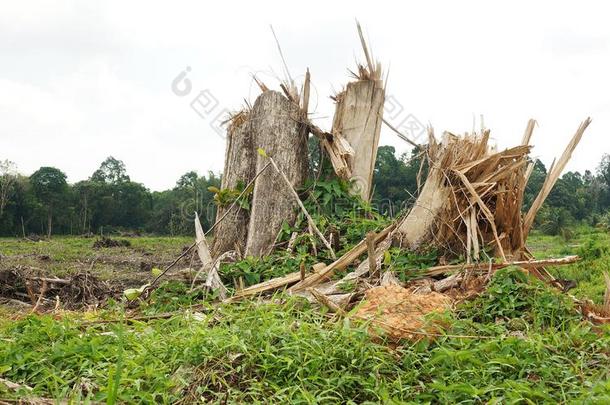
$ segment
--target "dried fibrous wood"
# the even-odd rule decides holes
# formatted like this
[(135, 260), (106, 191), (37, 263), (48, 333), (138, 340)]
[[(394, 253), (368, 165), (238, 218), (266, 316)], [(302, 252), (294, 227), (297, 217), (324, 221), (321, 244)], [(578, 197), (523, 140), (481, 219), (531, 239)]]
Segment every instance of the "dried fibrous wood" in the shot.
[(66, 279), (53, 278), (41, 277), (28, 277), (28, 279), (34, 281), (45, 282), (51, 284), (58, 284), (67, 285), (71, 283), (71, 281)]
[(251, 286), (245, 288), (236, 293), (233, 297), (229, 298), (229, 301), (237, 300), (244, 297), (256, 295), (266, 292), (275, 290), (282, 287), (298, 282), (301, 278), (301, 271), (295, 271), (297, 272), (290, 273), (284, 276), (276, 278)]
[(315, 299), (322, 305), (328, 308), (331, 312), (336, 313), (340, 315), (344, 315), (347, 313), (341, 307), (334, 302), (328, 297), (314, 288), (307, 289)]
[(16, 391), (22, 389), (23, 389), (27, 391), (33, 391), (33, 388), (29, 386), (21, 384), (15, 383), (11, 381), (1, 378), (0, 379), (0, 384), (3, 385), (10, 390)]
[(586, 129), (591, 122), (591, 118), (587, 117), (581, 124), (560, 158), (555, 166), (553, 165), (546, 178), (540, 191), (525, 217), (523, 226), (525, 235), (528, 234), (538, 210), (541, 208), (543, 203), (548, 196), (556, 182), (559, 178), (570, 158), (573, 152), (580, 141)]
[(530, 119), (527, 126), (523, 136), (521, 144), (524, 145), (529, 145), (533, 132), (536, 122), (534, 119)]
[(383, 107), (385, 96), (382, 82), (378, 80), (360, 80), (348, 83), (345, 91), (336, 96), (336, 107), (331, 133), (341, 135), (354, 151), (354, 155), (348, 161), (354, 186), (354, 193), (361, 196), (365, 200), (370, 200), (372, 181), (383, 115)]
[(288, 243), (287, 250), (290, 254), (291, 253), (293, 252), (295, 243), (298, 236), (298, 232), (294, 231), (296, 232), (292, 232), (291, 236)]
[[(271, 156), (284, 173), (294, 189), (300, 187), (306, 178), (308, 168), (307, 137), (307, 129), (303, 123), (302, 112), (298, 104), (289, 100), (279, 92), (268, 91), (258, 97), (250, 113), (250, 118), (254, 147), (264, 149), (266, 156)], [(284, 186), (282, 178), (271, 172), (265, 172), (256, 180), (253, 193), (245, 252), (246, 256), (260, 256), (266, 253), (272, 244), (284, 221), (291, 223), (296, 219), (296, 204), (290, 190)], [(257, 169), (261, 168), (267, 163), (268, 157), (257, 154)]]
[(369, 268), (369, 272), (373, 275), (376, 273), (377, 269), (375, 254), (375, 242), (376, 236), (374, 232), (369, 232), (366, 236), (367, 249), (368, 255)]
[(517, 261), (513, 261), (497, 263), (486, 263), (458, 264), (437, 266), (431, 267), (422, 272), (427, 276), (439, 275), (459, 271), (465, 271), (467, 270), (482, 271), (496, 270), (511, 266), (515, 266), (527, 269), (533, 269), (542, 268), (545, 266), (555, 266), (571, 264), (575, 263), (580, 260), (579, 256), (574, 255), (561, 258), (549, 259)]
[(396, 276), (394, 272), (390, 271), (385, 271), (382, 276), (380, 281), (380, 285), (383, 286), (394, 285), (401, 286), (402, 288), (402, 284), (400, 281)]
[[(237, 299), (247, 296), (250, 296), (259, 294), (297, 283), (290, 291), (295, 292), (314, 286), (331, 277), (334, 271), (343, 269), (351, 264), (361, 255), (366, 252), (366, 241), (364, 240), (331, 264), (318, 263), (314, 266), (314, 272), (309, 274), (301, 283), (301, 271), (296, 271), (292, 273), (248, 287), (240, 291), (232, 298)], [(377, 242), (385, 239), (395, 226), (393, 223), (388, 227), (377, 234)], [(365, 271), (368, 272), (368, 262), (365, 260), (366, 266)], [(344, 280), (351, 274), (349, 273)]]
[[(330, 296), (342, 293), (342, 284), (357, 282), (359, 279), (363, 279), (367, 274), (374, 275), (370, 270), (372, 264), (374, 269), (380, 269), (382, 260), (384, 256), (384, 252), (391, 246), (391, 238), (388, 236), (379, 242), (372, 255), (368, 252), (368, 259), (361, 262), (355, 270), (346, 274), (341, 280), (322, 284), (318, 284), (316, 288), (320, 291), (329, 296)], [(391, 272), (385, 271), (380, 282), (383, 285), (395, 284), (400, 286), (400, 283)], [(314, 265), (314, 274), (325, 269), (325, 266), (320, 269), (316, 269)], [(300, 291), (296, 285), (293, 291)], [(368, 250), (368, 243), (367, 245), (367, 252)]]
[[(256, 158), (248, 112), (242, 111), (233, 117), (227, 130), (227, 140), (224, 169), (222, 177), (221, 190), (236, 189), (240, 183), (244, 186), (250, 182), (256, 172)], [(245, 249), (249, 216), (247, 211), (237, 206), (218, 224), (214, 233), (215, 237), (212, 244), (212, 254), (215, 258), (224, 252), (235, 249), (237, 245), (241, 252)], [(220, 205), (217, 209), (216, 218), (221, 218), (229, 208)]]
[(441, 280), (434, 282), (431, 288), (432, 291), (443, 292), (452, 288), (456, 287), (460, 284), (464, 277), (464, 273), (458, 273), (450, 276)]
[[(527, 259), (525, 241), (535, 214), (548, 194), (577, 144), (590, 120), (584, 122), (566, 149), (558, 164), (553, 166), (540, 194), (529, 213), (524, 218), (521, 211), (527, 179), (532, 169), (528, 155), (531, 148), (529, 144), (536, 122), (530, 119), (525, 130), (521, 145), (498, 152), (488, 144), (490, 133), (488, 129), (479, 134), (467, 134), (461, 137), (446, 132), (439, 144), (431, 134), (426, 150), (426, 160), (429, 170), (427, 179), (413, 207), (398, 227), (395, 237), (396, 244), (409, 249), (416, 249), (431, 244), (443, 250), (453, 257), (465, 256), (468, 263), (477, 259), (481, 249), (491, 246), (503, 261)], [(543, 277), (543, 273), (533, 268), (533, 273)]]
[(319, 138), (321, 144), (328, 156), (336, 175), (343, 180), (348, 180), (351, 178), (352, 174), (349, 163), (352, 160), (355, 153), (348, 141), (339, 133), (333, 134), (324, 131), (309, 121), (307, 119), (306, 124), (312, 134)]
[(450, 196), (450, 190), (444, 183), (444, 178), (442, 170), (437, 167), (432, 167), (425, 183), (414, 205), (409, 213), (399, 225), (396, 232), (397, 240), (399, 245), (408, 249), (415, 249), (419, 248), (421, 244), (425, 242), (431, 231), (441, 211), (448, 201)]
[(218, 273), (218, 261), (214, 261), (211, 256), (207, 242), (197, 213), (195, 213), (196, 246), (198, 255), (202, 264), (202, 271), (207, 273), (205, 284), (210, 289), (218, 292), (221, 299), (226, 298), (227, 289), (223, 284)]

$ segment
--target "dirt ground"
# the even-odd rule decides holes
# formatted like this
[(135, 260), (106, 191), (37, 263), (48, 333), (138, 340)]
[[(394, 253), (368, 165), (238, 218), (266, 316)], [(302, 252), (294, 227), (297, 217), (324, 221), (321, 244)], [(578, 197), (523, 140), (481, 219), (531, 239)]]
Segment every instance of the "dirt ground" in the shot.
[[(110, 297), (118, 297), (125, 288), (139, 287), (154, 279), (152, 268), (163, 269), (175, 260), (192, 242), (192, 237), (141, 237), (115, 238), (117, 243), (100, 243), (100, 238), (56, 237), (49, 240), (32, 241), (27, 239), (5, 238), (0, 239), (0, 300), (15, 304), (19, 301), (35, 306), (41, 294), (45, 297), (40, 304), (50, 306), (49, 299), (54, 297), (65, 305), (75, 307), (98, 304)], [(198, 266), (198, 259), (188, 254), (176, 264), (176, 270)], [(55, 278), (70, 282), (54, 282)]]

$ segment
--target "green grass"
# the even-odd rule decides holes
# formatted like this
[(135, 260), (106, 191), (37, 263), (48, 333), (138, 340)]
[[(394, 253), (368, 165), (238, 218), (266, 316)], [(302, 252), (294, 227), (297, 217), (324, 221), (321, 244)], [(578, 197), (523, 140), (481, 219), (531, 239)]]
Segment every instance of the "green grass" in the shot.
[[(118, 267), (127, 270), (137, 270), (141, 260), (149, 260), (161, 262), (172, 261), (181, 251), (182, 247), (190, 245), (193, 241), (193, 237), (132, 237), (122, 238), (130, 241), (131, 247), (91, 249), (96, 238), (87, 238), (64, 236), (55, 236), (50, 240), (43, 240), (39, 242), (34, 242), (13, 238), (0, 238), (0, 253), (3, 257), (0, 267), (8, 267), (13, 264), (27, 266), (42, 269), (52, 275), (63, 276), (90, 269), (91, 262), (95, 262), (92, 269), (101, 278), (112, 278)], [(41, 260), (41, 256), (48, 256), (48, 260)]]
[[(7, 390), (0, 382), (0, 399), (16, 399), (27, 395), (81, 402), (90, 400), (114, 403), (368, 403), (610, 403), (610, 330), (586, 323), (566, 296), (510, 267), (496, 273), (486, 291), (476, 299), (462, 304), (452, 313), (437, 315), (447, 336), (397, 344), (369, 338), (367, 324), (333, 317), (301, 300), (279, 294), (269, 303), (250, 301), (221, 305), (209, 303), (200, 292), (189, 293), (183, 283), (167, 283), (154, 292), (149, 303), (139, 305), (139, 315), (172, 314), (167, 318), (125, 322), (126, 310), (122, 302), (112, 302), (103, 310), (93, 313), (65, 313), (61, 315), (30, 316), (14, 321), (7, 319), (14, 314), (0, 308), (0, 378), (32, 387), (33, 392)], [(578, 296), (591, 296), (599, 303), (603, 289), (602, 274), (610, 265), (609, 234), (581, 227), (570, 242), (534, 233), (528, 242), (536, 257), (556, 257), (568, 254), (581, 254), (582, 263), (551, 269), (558, 277), (578, 279), (579, 285), (574, 291)], [(5, 240), (0, 241), (3, 255), (48, 254), (62, 264), (101, 254), (90, 249), (93, 240), (60, 239), (34, 244)], [(190, 239), (132, 238), (132, 250), (111, 253), (118, 256), (143, 250), (173, 258)], [(260, 263), (264, 279), (273, 275), (275, 262)], [(400, 266), (402, 258), (391, 256), (389, 265)], [(231, 268), (236, 272), (248, 273), (248, 269)], [(406, 258), (410, 265), (417, 258)]]
[[(507, 403), (608, 402), (610, 397), (608, 346), (610, 334), (595, 330), (583, 321), (564, 297), (517, 271), (508, 269), (498, 273), (487, 293), (462, 307), (454, 314), (442, 314), (448, 333), (481, 336), (477, 338), (440, 337), (435, 341), (405, 342), (393, 349), (384, 343), (370, 341), (365, 325), (346, 320), (332, 321), (322, 312), (299, 300), (277, 296), (274, 303), (245, 302), (241, 304), (214, 306), (207, 304), (177, 313), (169, 319), (126, 323), (90, 324), (80, 315), (68, 315), (60, 319), (44, 316), (29, 316), (21, 321), (0, 324), (0, 369), (4, 378), (34, 387), (32, 395), (81, 401), (85, 399), (106, 401), (116, 385), (117, 402), (170, 403), (183, 399), (188, 403), (197, 402), (335, 403), (476, 402)], [(158, 291), (147, 311), (153, 314), (176, 308), (166, 298), (178, 294), (175, 284)], [(120, 304), (95, 317), (120, 319), (123, 314)], [(200, 301), (194, 297), (184, 299), (181, 306)], [(26, 394), (4, 392), (5, 398)]]
[(579, 285), (569, 292), (580, 298), (589, 298), (598, 303), (602, 302), (605, 289), (605, 284), (603, 276), (604, 271), (610, 272), (610, 235), (607, 231), (585, 227), (580, 227), (575, 229), (573, 238), (567, 241), (559, 236), (550, 236), (535, 232), (528, 238), (528, 245), (536, 258), (560, 257), (567, 255), (579, 255), (583, 260), (571, 265), (561, 266), (549, 269), (556, 278), (575, 280)]

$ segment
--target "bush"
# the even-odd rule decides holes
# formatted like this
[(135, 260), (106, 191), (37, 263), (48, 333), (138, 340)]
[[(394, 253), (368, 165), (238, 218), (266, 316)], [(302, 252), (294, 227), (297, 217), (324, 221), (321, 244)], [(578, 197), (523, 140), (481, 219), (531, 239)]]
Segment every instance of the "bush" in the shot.
[(571, 300), (564, 295), (540, 282), (517, 268), (508, 268), (497, 271), (483, 295), (476, 299), (463, 305), (461, 312), (462, 316), (469, 317), (480, 323), (490, 323), (515, 319), (523, 319), (541, 327), (558, 327), (579, 317)]

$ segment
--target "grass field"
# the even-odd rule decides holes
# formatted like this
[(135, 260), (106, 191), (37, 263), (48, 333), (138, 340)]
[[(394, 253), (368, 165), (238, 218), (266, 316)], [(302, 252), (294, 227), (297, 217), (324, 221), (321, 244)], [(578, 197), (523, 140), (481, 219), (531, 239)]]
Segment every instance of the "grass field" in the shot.
[[(303, 301), (279, 294), (269, 302), (251, 301), (221, 306), (203, 298), (201, 293), (189, 293), (183, 283), (166, 283), (136, 309), (138, 315), (152, 319), (127, 319), (134, 315), (118, 299), (95, 311), (65, 311), (47, 315), (16, 315), (12, 309), (0, 309), (0, 399), (14, 400), (22, 397), (64, 399), (74, 402), (139, 403), (463, 403), (610, 403), (609, 331), (584, 322), (567, 297), (511, 268), (498, 272), (484, 294), (441, 316), (444, 336), (397, 344), (369, 338), (368, 325), (350, 319), (333, 317)], [(12, 266), (31, 266), (59, 276), (89, 269), (104, 279), (122, 278), (136, 284), (151, 279), (140, 263), (166, 264), (179, 255), (191, 238), (130, 238), (132, 248), (91, 249), (93, 239), (57, 238), (52, 241), (35, 243), (6, 239), (0, 240), (0, 270)], [(579, 253), (584, 261), (553, 270), (557, 277), (579, 281), (572, 293), (601, 302), (604, 290), (603, 275), (610, 263), (609, 234), (591, 229), (577, 228), (571, 241), (533, 233), (528, 243), (537, 258)], [(8, 388), (6, 381), (19, 384), (22, 388)]]

